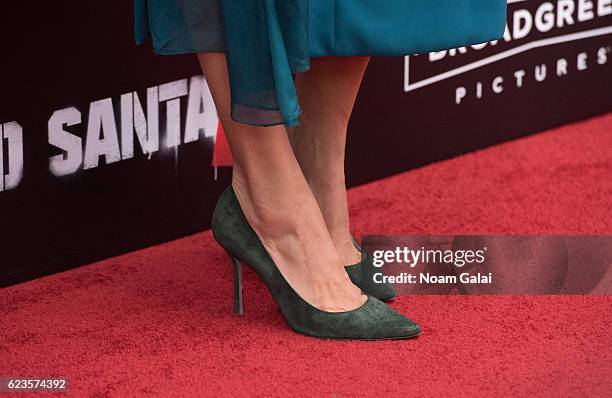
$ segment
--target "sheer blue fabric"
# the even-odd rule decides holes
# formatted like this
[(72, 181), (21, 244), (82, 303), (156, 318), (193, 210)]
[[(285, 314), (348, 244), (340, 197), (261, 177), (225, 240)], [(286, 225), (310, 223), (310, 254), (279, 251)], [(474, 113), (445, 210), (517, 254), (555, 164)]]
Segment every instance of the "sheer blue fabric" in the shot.
[(238, 122), (266, 126), (281, 124), (296, 126), (301, 113), (293, 80), (293, 74), (303, 72), (309, 69), (310, 63), (308, 40), (308, 0), (222, 0), (225, 31), (225, 39), (232, 98), (232, 118)]
[(154, 51), (158, 54), (175, 54), (205, 51), (224, 51), (227, 56), (232, 105), (232, 118), (237, 122), (261, 126), (284, 124), (288, 126), (296, 126), (301, 113), (293, 80), (293, 74), (308, 70), (310, 65), (308, 38), (308, 0), (134, 0), (135, 10), (135, 37), (138, 44), (143, 43), (147, 38), (152, 37)]

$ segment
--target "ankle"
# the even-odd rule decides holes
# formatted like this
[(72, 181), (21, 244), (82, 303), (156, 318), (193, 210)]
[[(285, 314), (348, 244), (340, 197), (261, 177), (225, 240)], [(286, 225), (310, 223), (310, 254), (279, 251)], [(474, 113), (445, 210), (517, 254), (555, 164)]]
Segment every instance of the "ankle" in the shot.
[[(279, 184), (245, 182), (247, 181), (238, 172), (232, 180), (232, 186), (247, 220), (253, 229), (262, 237), (273, 240), (280, 237), (295, 236), (302, 234), (300, 226), (305, 223), (299, 221), (302, 217), (310, 213), (295, 211), (301, 205), (307, 209), (309, 200), (308, 195), (312, 195), (305, 184), (293, 186), (289, 183)], [(316, 207), (316, 202), (311, 198), (312, 205)]]
[[(337, 127), (323, 126), (310, 127), (307, 122), (302, 122), (295, 130), (292, 135), (291, 141), (291, 145), (297, 159), (306, 177), (310, 179), (319, 174), (325, 175), (332, 171), (344, 172), (345, 150), (345, 143), (344, 134), (337, 133)], [(320, 131), (326, 131), (325, 135), (320, 134)]]

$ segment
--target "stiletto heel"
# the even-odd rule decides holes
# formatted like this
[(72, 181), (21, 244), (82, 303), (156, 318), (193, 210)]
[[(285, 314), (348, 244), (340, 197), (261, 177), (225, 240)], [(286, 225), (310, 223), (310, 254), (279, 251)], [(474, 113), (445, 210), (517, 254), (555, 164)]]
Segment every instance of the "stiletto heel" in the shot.
[(228, 254), (231, 260), (232, 264), (234, 279), (234, 300), (233, 313), (241, 316), (244, 312), (243, 303), (243, 285), (242, 280), (243, 263), (238, 259), (232, 255), (228, 251)]
[(304, 300), (289, 284), (281, 273), (259, 238), (246, 219), (231, 185), (221, 196), (213, 212), (212, 225), (213, 236), (217, 241), (230, 255), (232, 261), (234, 274), (234, 313), (243, 314), (242, 299), (242, 264), (247, 263), (263, 280), (290, 327), (297, 332), (314, 337), (333, 339), (353, 339), (368, 340), (401, 339), (415, 337), (420, 334), (420, 327), (414, 322), (388, 306), (373, 296), (368, 296), (366, 301), (361, 307), (345, 312), (326, 312), (315, 307)]

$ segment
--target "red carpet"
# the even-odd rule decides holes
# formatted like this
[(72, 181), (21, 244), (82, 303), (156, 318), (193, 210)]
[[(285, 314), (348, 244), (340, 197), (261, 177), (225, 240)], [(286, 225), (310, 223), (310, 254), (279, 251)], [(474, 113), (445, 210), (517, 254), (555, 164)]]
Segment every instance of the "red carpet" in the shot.
[[(497, 297), (483, 296), (403, 296), (392, 305), (423, 325), (423, 335), (415, 340), (384, 342), (347, 342), (323, 341), (301, 336), (289, 330), (263, 285), (249, 272), (245, 288), (245, 316), (239, 319), (231, 314), (231, 273), (226, 258), (207, 232), (37, 280), (0, 290), (0, 376), (66, 376), (71, 379), (71, 396), (126, 397), (155, 394), (165, 396), (446, 396), (612, 396), (612, 296)], [(599, 117), (440, 163), (354, 189), (349, 193), (356, 233), (612, 233), (612, 114)]]

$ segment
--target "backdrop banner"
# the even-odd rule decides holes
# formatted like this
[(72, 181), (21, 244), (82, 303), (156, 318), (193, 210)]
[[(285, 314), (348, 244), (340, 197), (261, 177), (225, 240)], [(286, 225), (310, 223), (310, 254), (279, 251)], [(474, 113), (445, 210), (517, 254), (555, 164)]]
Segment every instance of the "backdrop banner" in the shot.
[[(0, 285), (6, 285), (52, 273), (208, 229), (213, 204), (229, 182), (231, 158), (209, 91), (194, 55), (155, 56), (149, 45), (134, 45), (132, 2), (111, 1), (98, 6), (72, 0), (31, 4), (21, 2), (2, 4), (0, 79)], [(350, 123), (347, 157), (348, 184), (352, 186), (612, 110), (612, 1), (606, 0), (509, 1), (507, 27), (503, 40), (443, 52), (373, 60), (367, 73)]]

